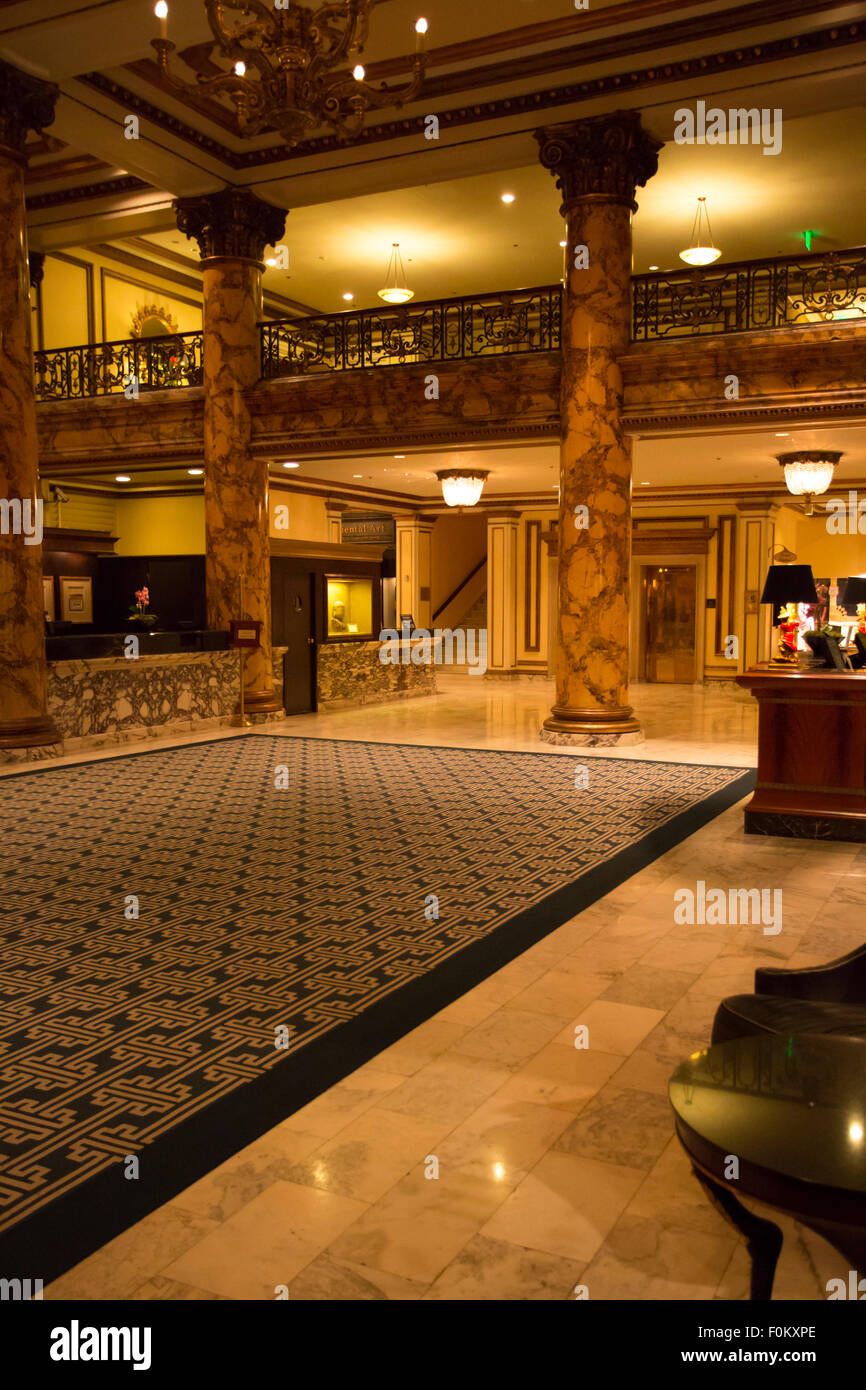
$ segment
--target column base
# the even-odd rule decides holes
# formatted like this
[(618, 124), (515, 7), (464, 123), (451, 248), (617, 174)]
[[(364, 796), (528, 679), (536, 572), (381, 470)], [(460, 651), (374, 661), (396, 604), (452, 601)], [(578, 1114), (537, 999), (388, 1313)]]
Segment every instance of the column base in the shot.
[(47, 714), (25, 719), (0, 721), (0, 755), (10, 751), (57, 747), (58, 753), (46, 752), (39, 755), (44, 757), (57, 756), (62, 747), (63, 737), (52, 718)]
[[(282, 714), (284, 710), (282, 699), (272, 688), (258, 691), (244, 691), (244, 705), (245, 713), (251, 717), (261, 714)], [(240, 704), (239, 701), (235, 709), (236, 714), (240, 714)]]
[(558, 746), (582, 746), (587, 747), (632, 746), (645, 742), (644, 735), (630, 707), (624, 706), (607, 710), (555, 707), (540, 731), (540, 740)]

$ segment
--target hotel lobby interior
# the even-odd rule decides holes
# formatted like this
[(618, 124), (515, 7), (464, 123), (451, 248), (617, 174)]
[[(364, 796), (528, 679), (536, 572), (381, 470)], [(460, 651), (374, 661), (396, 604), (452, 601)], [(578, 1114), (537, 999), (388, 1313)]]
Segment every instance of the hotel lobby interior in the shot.
[(747, 1304), (866, 1297), (866, 1041), (866, 4), (819, 0), (475, 0), (236, 0), (0, 0), (0, 832), (2, 836), (0, 1275), (4, 1296), (59, 1301), (547, 1301)]

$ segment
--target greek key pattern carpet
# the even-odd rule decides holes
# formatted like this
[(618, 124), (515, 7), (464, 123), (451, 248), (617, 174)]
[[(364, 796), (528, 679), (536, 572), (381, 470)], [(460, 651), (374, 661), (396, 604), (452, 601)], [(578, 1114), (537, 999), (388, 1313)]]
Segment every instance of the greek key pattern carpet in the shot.
[[(353, 1068), (737, 799), (752, 785), (740, 769), (596, 758), (589, 761), (587, 787), (570, 757), (252, 735), (12, 776), (0, 782), (3, 940), (0, 982), (0, 1232), (11, 1233), (14, 1253), (48, 1242), (35, 1275), (58, 1272)], [(122, 1183), (118, 1175), (129, 1155), (139, 1155), (147, 1181)]]

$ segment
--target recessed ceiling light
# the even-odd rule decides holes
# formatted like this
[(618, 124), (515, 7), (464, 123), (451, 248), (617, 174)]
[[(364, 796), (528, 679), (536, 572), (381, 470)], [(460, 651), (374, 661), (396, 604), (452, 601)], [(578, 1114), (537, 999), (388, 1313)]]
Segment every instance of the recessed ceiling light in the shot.
[(395, 455), (393, 456), (395, 460), (401, 460), (405, 459), (406, 456), (401, 454), (402, 455)]
[(298, 462), (284, 462), (283, 465), (284, 468), (289, 469), (297, 468), (300, 466)]
[(659, 266), (657, 265), (653, 265), (649, 266), (649, 271), (657, 271), (659, 270)]
[(121, 483), (127, 483), (131, 481), (131, 477), (127, 475), (116, 475), (115, 481)]
[(644, 481), (640, 483), (640, 486), (649, 486), (649, 482)]
[(790, 437), (788, 432), (776, 432), (775, 437), (780, 438), (785, 438)]
[(501, 195), (501, 200), (503, 203), (510, 204), (514, 202), (516, 196), (512, 193), (505, 193)]
[(567, 245), (567, 241), (563, 240), (562, 239), (559, 243), (560, 248), (565, 248)]
[(351, 476), (356, 479), (360, 479), (364, 476), (359, 474), (355, 474)]
[(202, 476), (205, 470), (201, 468), (189, 468), (187, 472), (189, 476)]
[(344, 293), (342, 297), (344, 301), (352, 301), (354, 298), (354, 294), (350, 293)]

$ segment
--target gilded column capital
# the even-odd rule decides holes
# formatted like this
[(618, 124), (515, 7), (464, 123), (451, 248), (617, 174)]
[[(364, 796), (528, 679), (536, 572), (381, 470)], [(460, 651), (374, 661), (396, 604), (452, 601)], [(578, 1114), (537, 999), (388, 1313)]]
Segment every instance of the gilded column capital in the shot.
[(174, 206), (179, 229), (198, 243), (202, 260), (223, 257), (261, 262), (265, 247), (276, 243), (283, 234), (287, 211), (266, 202), (246, 188), (229, 187), (212, 194), (176, 199)]
[(21, 163), (25, 162), (24, 147), (28, 131), (41, 131), (53, 122), (59, 90), (58, 85), (33, 77), (0, 59), (0, 151)]
[(664, 143), (647, 132), (637, 111), (620, 111), (543, 128), (535, 132), (541, 164), (552, 173), (563, 196), (562, 213), (564, 217), (578, 202), (590, 200), (621, 204), (636, 210), (635, 193), (637, 187), (645, 185), (657, 171), (658, 155)]

